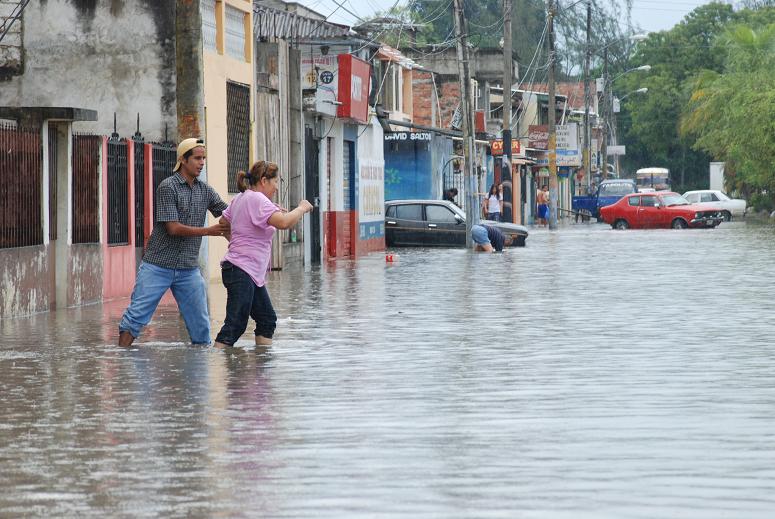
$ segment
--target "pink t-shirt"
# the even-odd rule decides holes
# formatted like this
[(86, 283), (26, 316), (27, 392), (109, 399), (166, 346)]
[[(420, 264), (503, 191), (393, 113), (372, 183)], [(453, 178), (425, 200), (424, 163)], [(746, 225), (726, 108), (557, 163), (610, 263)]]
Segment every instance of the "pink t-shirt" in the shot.
[(231, 240), (224, 261), (228, 261), (248, 273), (257, 286), (262, 287), (265, 283), (265, 276), (269, 266), (271, 255), (271, 244), (276, 228), (269, 224), (268, 219), (280, 209), (262, 193), (251, 190), (247, 190), (234, 198), (227, 209), (223, 213), (224, 218), (231, 223)]

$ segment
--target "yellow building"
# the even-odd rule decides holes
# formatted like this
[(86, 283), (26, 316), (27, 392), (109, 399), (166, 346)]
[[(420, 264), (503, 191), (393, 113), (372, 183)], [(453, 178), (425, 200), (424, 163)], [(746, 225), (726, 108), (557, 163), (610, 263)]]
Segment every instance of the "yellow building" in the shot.
[[(207, 149), (207, 181), (228, 204), (236, 193), (236, 176), (239, 170), (247, 171), (255, 157), (254, 83), (252, 21), (252, 2), (248, 0), (200, 0), (202, 25), (205, 126)], [(209, 239), (207, 249), (208, 277), (212, 280), (220, 280), (219, 263), (225, 255), (228, 243), (222, 239)]]

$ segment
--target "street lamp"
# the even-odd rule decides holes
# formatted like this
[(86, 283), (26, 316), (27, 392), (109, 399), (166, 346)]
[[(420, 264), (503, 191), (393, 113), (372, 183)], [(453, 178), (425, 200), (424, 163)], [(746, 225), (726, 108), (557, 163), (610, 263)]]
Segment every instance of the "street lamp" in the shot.
[[(614, 145), (618, 144), (617, 133), (617, 128), (615, 114), (620, 110), (612, 110), (611, 123), (611, 130), (612, 138)], [(614, 97), (614, 100), (620, 104), (623, 100), (630, 96), (634, 94), (641, 94), (649, 92), (647, 87), (642, 87), (626, 94), (620, 98)], [(620, 165), (619, 156), (617, 153), (615, 161), (615, 171), (618, 178), (620, 178)]]
[[(608, 79), (608, 55), (606, 50), (605, 55), (603, 85), (603, 92), (602, 96), (603, 106), (603, 142), (601, 148), (603, 166), (603, 179), (607, 176), (608, 169), (607, 166), (607, 149), (609, 117), (613, 118), (613, 96), (610, 95), (612, 83), (626, 74), (637, 71), (651, 71), (651, 65), (643, 65), (629, 69), (617, 75), (611, 80)], [(637, 35), (641, 40), (641, 35)]]
[[(643, 41), (648, 38), (648, 33), (642, 33), (634, 34), (621, 38), (617, 38), (594, 50), (590, 47), (591, 25), (591, 1), (587, 0), (587, 33), (585, 59), (584, 74), (584, 101), (585, 105), (584, 124), (584, 166), (585, 174), (588, 184), (591, 178), (591, 131), (590, 127), (591, 119), (589, 113), (590, 109), (589, 80), (589, 69), (591, 56), (593, 52), (596, 54), (605, 50), (604, 63), (604, 68), (607, 76), (607, 64), (608, 60), (607, 51), (608, 47), (625, 39), (635, 42)], [(651, 66), (645, 65), (636, 69), (645, 71), (650, 70)], [(607, 158), (603, 154), (603, 164), (607, 164)], [(605, 85), (604, 83), (603, 94), (605, 94)], [(599, 111), (596, 117), (600, 117)]]

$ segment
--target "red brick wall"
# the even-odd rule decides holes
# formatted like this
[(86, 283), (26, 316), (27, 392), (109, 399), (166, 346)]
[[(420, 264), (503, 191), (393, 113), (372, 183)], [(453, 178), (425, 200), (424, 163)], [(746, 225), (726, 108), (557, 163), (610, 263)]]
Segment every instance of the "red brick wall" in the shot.
[[(453, 77), (448, 77), (435, 76), (436, 89), (435, 93), (431, 73), (413, 70), (413, 86), (414, 90), (413, 105), (413, 119), (416, 124), (448, 128), (455, 110), (460, 100), (460, 88), (458, 80)], [(439, 107), (441, 111), (441, 122), (437, 112), (435, 122), (433, 118), (433, 113), (438, 111)], [(435, 96), (437, 91), (439, 97), (438, 104)]]

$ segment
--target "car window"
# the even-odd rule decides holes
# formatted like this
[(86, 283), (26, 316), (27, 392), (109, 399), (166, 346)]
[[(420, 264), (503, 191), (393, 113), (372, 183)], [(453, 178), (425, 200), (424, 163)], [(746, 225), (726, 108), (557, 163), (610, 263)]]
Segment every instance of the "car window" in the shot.
[(454, 216), (454, 213), (446, 207), (438, 205), (426, 205), (426, 220), (441, 223), (456, 223), (457, 221)]
[(718, 196), (714, 193), (711, 193), (711, 200), (714, 201), (718, 201), (720, 200)]
[(417, 204), (408, 204), (404, 205), (400, 205), (396, 206), (396, 218), (408, 220), (414, 220), (421, 221), (422, 219), (421, 205)]
[(621, 196), (635, 192), (635, 187), (632, 183), (626, 182), (616, 182), (618, 183), (605, 184), (600, 187), (600, 191), (599, 196)]
[(699, 199), (699, 194), (695, 193), (694, 193), (687, 195), (685, 198), (691, 203), (697, 203)]
[(646, 207), (654, 207), (657, 205), (656, 202), (656, 197), (654, 196), (644, 196), (642, 197), (641, 198), (641, 206)]
[(630, 206), (638, 206), (640, 203), (640, 197), (636, 196), (632, 197), (631, 196), (628, 200)]
[(386, 217), (392, 218), (395, 217), (396, 210), (396, 206), (389, 206), (387, 209), (386, 213)]
[(711, 193), (702, 193), (700, 196), (700, 202), (709, 202), (713, 201)]

